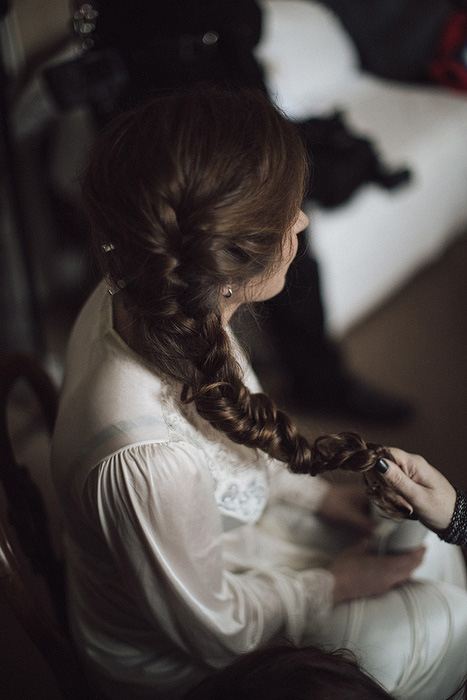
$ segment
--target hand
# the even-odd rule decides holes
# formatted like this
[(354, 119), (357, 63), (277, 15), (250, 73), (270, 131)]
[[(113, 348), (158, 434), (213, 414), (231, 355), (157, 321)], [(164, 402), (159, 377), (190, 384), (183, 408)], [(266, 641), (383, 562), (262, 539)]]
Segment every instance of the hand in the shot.
[(425, 549), (421, 547), (402, 554), (388, 555), (376, 555), (369, 550), (371, 540), (366, 539), (351, 547), (339, 555), (330, 569), (335, 576), (334, 599), (335, 604), (346, 600), (383, 594), (398, 584), (408, 580), (416, 568), (421, 564)]
[(376, 524), (370, 515), (370, 502), (368, 497), (365, 493), (363, 487), (359, 485), (340, 484), (333, 484), (330, 489), (326, 492), (319, 505), (318, 512), (322, 517), (335, 523), (350, 525), (364, 532), (369, 534), (374, 531)]
[(397, 464), (385, 459), (389, 468), (387, 472), (381, 476), (401, 497), (398, 502), (402, 505), (408, 505), (415, 513), (423, 524), (432, 530), (439, 531), (446, 529), (449, 525), (453, 514), (456, 500), (456, 493), (454, 488), (447, 479), (421, 456), (407, 453), (397, 448), (391, 448), (390, 450)]

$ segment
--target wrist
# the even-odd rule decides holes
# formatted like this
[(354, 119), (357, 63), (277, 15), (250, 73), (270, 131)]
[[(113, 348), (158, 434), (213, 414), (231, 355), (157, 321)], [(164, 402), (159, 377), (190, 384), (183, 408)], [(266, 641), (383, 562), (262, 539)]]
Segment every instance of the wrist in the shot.
[(448, 527), (438, 532), (438, 536), (443, 540), (449, 543), (461, 546), (467, 546), (467, 492), (459, 489), (455, 487), (456, 497), (453, 513)]
[(334, 606), (352, 597), (349, 592), (349, 583), (345, 575), (342, 571), (334, 571), (331, 567), (330, 571), (333, 577), (332, 600)]

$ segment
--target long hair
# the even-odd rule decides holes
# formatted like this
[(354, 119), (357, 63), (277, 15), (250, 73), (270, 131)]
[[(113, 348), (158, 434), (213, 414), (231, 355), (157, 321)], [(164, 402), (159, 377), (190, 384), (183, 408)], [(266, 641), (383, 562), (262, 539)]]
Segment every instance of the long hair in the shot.
[(285, 644), (252, 652), (241, 657), (228, 667), (210, 676), (186, 694), (185, 700), (255, 700), (262, 697), (271, 700), (355, 700), (391, 700), (392, 696), (368, 675), (361, 670), (354, 656), (348, 650), (340, 650), (333, 652), (326, 651), (316, 646), (297, 647)]
[[(394, 700), (394, 696), (389, 693), (374, 679), (361, 668), (354, 654), (348, 648), (329, 651), (314, 645), (298, 647), (289, 642), (247, 653), (225, 668), (209, 676), (196, 686), (187, 692), (183, 700), (254, 700), (261, 697), (270, 700), (350, 700)], [(446, 700), (467, 699), (467, 681), (463, 680), (459, 686)]]
[[(243, 383), (241, 372), (232, 352), (229, 337), (222, 326), (219, 305), (220, 289), (226, 285), (241, 289), (249, 280), (270, 274), (280, 257), (286, 234), (296, 220), (308, 179), (308, 166), (304, 147), (296, 127), (261, 92), (231, 92), (208, 89), (157, 98), (115, 119), (104, 130), (93, 149), (82, 187), (84, 207), (91, 224), (93, 247), (102, 273), (113, 285), (125, 286), (121, 292), (137, 338), (138, 351), (160, 374), (180, 382), (182, 401), (194, 403), (199, 414), (235, 442), (258, 449), (288, 464), (293, 472), (316, 474), (329, 468), (323, 459), (323, 438), (316, 450), (297, 431), (290, 419), (263, 393), (252, 394)], [(358, 460), (358, 470), (371, 467), (377, 457), (360, 444), (366, 458)]]

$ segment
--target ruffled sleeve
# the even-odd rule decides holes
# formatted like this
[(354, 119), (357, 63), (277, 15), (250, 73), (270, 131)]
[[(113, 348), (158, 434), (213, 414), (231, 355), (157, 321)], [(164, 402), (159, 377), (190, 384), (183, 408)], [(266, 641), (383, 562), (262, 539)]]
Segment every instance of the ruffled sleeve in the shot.
[(186, 442), (145, 444), (129, 447), (108, 458), (91, 473), (86, 484), (86, 511), (91, 525), (102, 534), (125, 586), (148, 624), (169, 636), (173, 642), (193, 656), (214, 667), (226, 664), (238, 654), (254, 649), (280, 634), (290, 635), (298, 642), (304, 630), (322, 623), (329, 613), (332, 603), (333, 575), (325, 570), (297, 571), (283, 567), (275, 570), (248, 569), (240, 574), (227, 570), (223, 558), (223, 534), (219, 510), (214, 498), (212, 476), (203, 464), (204, 456)]

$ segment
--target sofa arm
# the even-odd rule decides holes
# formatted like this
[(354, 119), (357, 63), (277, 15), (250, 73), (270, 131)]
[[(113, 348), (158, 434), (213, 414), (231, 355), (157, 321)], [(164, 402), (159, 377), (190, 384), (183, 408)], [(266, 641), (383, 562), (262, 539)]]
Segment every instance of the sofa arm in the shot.
[(348, 89), (359, 74), (359, 59), (355, 45), (336, 15), (322, 4), (308, 0), (264, 0), (262, 4), (264, 10), (262, 39), (257, 49), (257, 56), (265, 68), (268, 86), (271, 95), (290, 116), (297, 117), (326, 108), (330, 100)]

